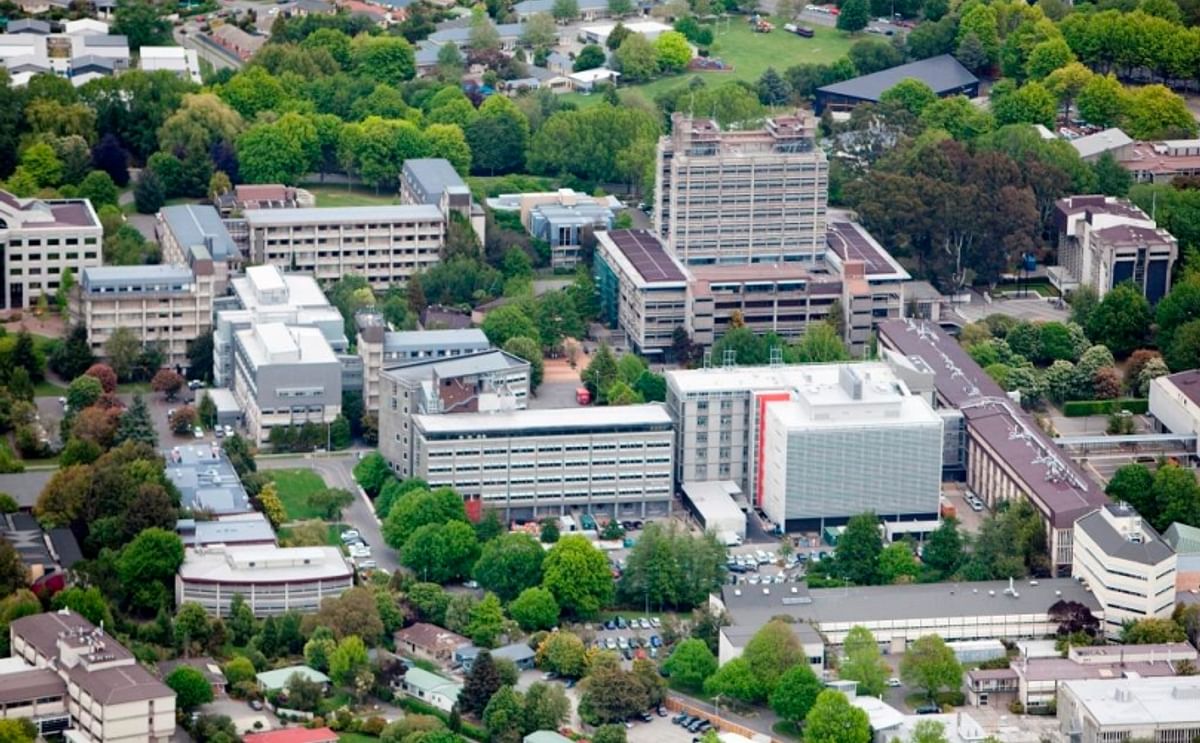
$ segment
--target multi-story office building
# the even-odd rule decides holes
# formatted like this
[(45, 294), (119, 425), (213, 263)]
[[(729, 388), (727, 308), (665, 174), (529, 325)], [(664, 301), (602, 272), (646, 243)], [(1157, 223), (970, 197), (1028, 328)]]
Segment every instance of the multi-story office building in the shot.
[[(214, 278), (212, 260), (205, 259), (194, 262), (191, 267), (183, 265), (111, 266), (85, 268), (69, 303), (72, 324), (81, 323), (87, 328), (89, 342), (97, 356), (105, 356), (105, 345), (117, 328), (131, 328), (143, 345), (154, 345), (164, 354), (165, 364), (185, 368), (188, 363), (187, 351), (193, 341), (211, 330), (213, 314)], [(192, 375), (199, 376), (205, 370), (194, 370)]]
[(788, 341), (800, 338), (812, 323), (830, 321), (830, 313), (840, 308), (845, 343), (855, 356), (867, 349), (873, 328), (880, 320), (901, 317), (904, 301), (904, 284), (911, 277), (859, 224), (841, 219), (830, 222), (825, 260), (815, 263), (763, 263), (736, 265), (681, 265), (649, 231), (621, 230), (597, 233), (595, 272), (603, 320), (624, 330), (634, 348), (646, 355), (669, 350), (676, 327), (683, 327), (695, 345), (709, 346), (727, 332), (736, 320), (757, 333), (773, 333)]
[(380, 385), (381, 397), (378, 412), (379, 450), (402, 479), (413, 476), (415, 459), (413, 449), (412, 416), (454, 414), (526, 409), (529, 390), (530, 366), (528, 362), (497, 349), (446, 359), (425, 359), (387, 368), (382, 372)]
[(473, 198), (470, 189), (448, 160), (441, 158), (413, 158), (405, 161), (400, 177), (400, 198), (404, 204), (437, 206), (444, 215), (456, 214), (469, 222), (482, 245), (485, 238), (485, 214), (482, 208)]
[(936, 520), (942, 459), (942, 420), (922, 397), (913, 394), (883, 363), (720, 368), (667, 371), (667, 406), (675, 425), (675, 461), (677, 482), (732, 481), (777, 524), (789, 529), (818, 529), (827, 524), (841, 524), (854, 515), (871, 509), (888, 521), (921, 523)]
[(671, 348), (676, 329), (686, 326), (689, 294), (689, 277), (682, 266), (664, 249), (658, 239), (647, 230), (616, 230), (596, 233), (597, 241), (594, 268), (600, 303), (600, 317), (609, 325), (623, 330), (631, 346), (637, 353), (648, 356), (665, 352)]
[(933, 323), (911, 320), (888, 320), (878, 324), (881, 353), (910, 389), (924, 389), (935, 408), (957, 410), (961, 415), (965, 441), (963, 460), (967, 486), (993, 509), (1002, 502), (1025, 498), (1044, 520), (1050, 561), (1056, 574), (1070, 574), (1073, 561), (1073, 529), (1077, 520), (1109, 502), (1103, 490), (1048, 437), (1033, 418), (1014, 403), (953, 338)]
[(30, 716), (46, 734), (64, 730), (61, 710), (63, 700), (78, 739), (100, 743), (167, 743), (175, 732), (175, 693), (139, 664), (133, 654), (106, 632), (67, 608), (56, 612), (31, 615), (13, 620), (9, 627), (12, 657), (24, 662), (31, 669), (0, 677), (0, 687), (14, 687), (28, 691), (37, 690), (42, 695), (20, 706), (30, 714), (20, 714), (10, 705), (4, 716)]
[(654, 228), (684, 265), (747, 263), (817, 262), (825, 253), (828, 163), (825, 155), (814, 143), (815, 121), (800, 111), (794, 115), (771, 117), (760, 130), (721, 131), (715, 121), (673, 114), (671, 134), (660, 139), (657, 150)]
[(163, 251), (163, 264), (194, 266), (198, 262), (212, 262), (215, 292), (218, 296), (225, 293), (232, 275), (241, 269), (243, 262), (242, 254), (220, 217), (216, 209), (206, 205), (187, 204), (164, 207), (158, 214), (155, 229)]
[(403, 285), (413, 275), (438, 263), (445, 233), (445, 218), (441, 209), (433, 204), (335, 208), (248, 210), (244, 214), (249, 232), (250, 256), (254, 263), (274, 265), (288, 271), (309, 274), (319, 281), (333, 282), (351, 273), (365, 277), (374, 289), (382, 291), (393, 285)]
[(230, 295), (217, 300), (214, 330), (214, 381), (217, 386), (232, 387), (234, 364), (234, 333), (265, 323), (281, 323), (291, 326), (317, 328), (343, 366), (342, 385), (344, 389), (361, 389), (363, 382), (362, 358), (350, 352), (350, 343), (346, 336), (344, 319), (338, 310), (331, 305), (315, 280), (309, 276), (285, 273), (275, 266), (253, 266), (247, 268), (244, 275), (232, 279)]
[(503, 513), (504, 520), (563, 514), (571, 509), (616, 516), (664, 515), (669, 512), (672, 495), (672, 421), (660, 404), (580, 408), (567, 415), (555, 410), (519, 410), (503, 412), (413, 416), (414, 474), (435, 486), (453, 487), (476, 508), (491, 508)]
[(175, 591), (177, 605), (195, 601), (212, 615), (227, 616), (233, 596), (241, 594), (255, 616), (271, 616), (290, 612), (315, 613), (324, 598), (339, 596), (354, 586), (354, 570), (338, 547), (313, 547), (282, 548), (272, 545), (239, 546), (219, 546), (188, 548), (176, 578)]
[(491, 345), (483, 331), (473, 328), (449, 330), (391, 331), (380, 313), (369, 311), (357, 313), (355, 318), (358, 331), (356, 346), (363, 368), (363, 394), (366, 411), (376, 411), (379, 405), (380, 374), (385, 367), (427, 359), (450, 358), (488, 350)]
[(1100, 297), (1122, 282), (1133, 282), (1153, 305), (1169, 292), (1173, 265), (1178, 256), (1177, 240), (1140, 209), (1125, 199), (1098, 195), (1067, 197), (1056, 202), (1056, 217), (1059, 229), (1059, 265), (1049, 270), (1052, 280), (1063, 292), (1082, 286), (1091, 287)]
[(616, 211), (622, 204), (613, 196), (599, 198), (565, 188), (552, 192), (504, 194), (486, 201), (493, 210), (519, 213), (522, 225), (535, 237), (546, 242), (551, 248), (551, 267), (564, 269), (573, 268), (578, 262), (582, 236), (586, 229), (608, 230), (612, 225)]
[(759, 444), (758, 479), (761, 489), (759, 503), (770, 519), (790, 531), (822, 531), (826, 525), (843, 524), (853, 516), (870, 510), (886, 521), (925, 523), (918, 531), (934, 529), (938, 518), (942, 461), (942, 420), (925, 399), (911, 394), (884, 364), (807, 365), (795, 380), (787, 400), (762, 400), (759, 410), (762, 439)]
[(234, 338), (235, 369), (232, 389), (235, 397), (245, 412), (246, 427), (255, 443), (267, 443), (272, 428), (304, 425), (308, 423), (323, 425), (331, 423), (341, 412), (342, 366), (319, 329), (269, 322), (236, 332)]
[(5, 191), (0, 191), (0, 275), (4, 283), (0, 290), (0, 309), (22, 309), (33, 306), (39, 296), (46, 295), (48, 300), (53, 299), (64, 271), (69, 270), (77, 277), (88, 267), (102, 265), (101, 245), (103, 229), (90, 202), (85, 199), (44, 200), (19, 198)]
[(1075, 522), (1073, 540), (1073, 576), (1083, 581), (1092, 591), (1105, 610), (1105, 634), (1110, 638), (1118, 638), (1125, 624), (1148, 618), (1164, 618), (1170, 616), (1175, 606), (1177, 557), (1170, 545), (1126, 503), (1109, 503)]
[(1200, 736), (1200, 676), (1181, 677), (1097, 679), (1067, 681), (1059, 685), (1056, 708), (1061, 739), (1077, 743), (1110, 743), (1114, 741), (1150, 740), (1162, 743), (1186, 743)]

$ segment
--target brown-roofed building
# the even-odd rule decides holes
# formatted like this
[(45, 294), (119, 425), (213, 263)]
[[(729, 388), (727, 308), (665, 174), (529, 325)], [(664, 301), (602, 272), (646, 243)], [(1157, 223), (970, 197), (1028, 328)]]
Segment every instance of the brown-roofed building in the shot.
[(412, 656), (447, 665), (453, 658), (455, 650), (461, 646), (471, 644), (467, 638), (436, 625), (425, 623), (417, 623), (394, 633), (395, 648), (398, 654)]
[(306, 208), (315, 207), (315, 199), (309, 191), (279, 184), (247, 184), (237, 186), (233, 189), (217, 196), (213, 203), (223, 217), (229, 217), (232, 213), (253, 209)]
[(71, 722), (68, 710), (66, 682), (53, 670), (46, 668), (31, 668), (18, 658), (0, 659), (0, 719), (27, 719), (34, 723), (41, 735), (48, 735), (59, 732), (69, 727)]
[(1200, 175), (1200, 138), (1191, 140), (1167, 140), (1159, 142), (1136, 142), (1118, 157), (1120, 164), (1133, 175), (1135, 181), (1139, 183), (1154, 183), (1159, 184), (1170, 183), (1175, 177)]
[(250, 34), (235, 25), (227, 23), (212, 30), (211, 35), (214, 41), (243, 60), (248, 60), (264, 46), (268, 37)]
[(1169, 292), (1173, 265), (1178, 256), (1177, 240), (1139, 208), (1127, 200), (1100, 195), (1061, 198), (1056, 204), (1056, 218), (1059, 230), (1059, 265), (1048, 270), (1052, 283), (1065, 292), (1084, 286), (1091, 287), (1100, 297), (1122, 282), (1132, 281), (1153, 305)]
[(1156, 378), (1151, 382), (1149, 392), (1149, 411), (1155, 420), (1157, 429), (1180, 435), (1193, 435), (1200, 434), (1200, 368)]
[(420, 328), (424, 330), (453, 330), (464, 329), (472, 327), (471, 314), (454, 308), (438, 305), (429, 305), (419, 315)]
[(90, 202), (85, 199), (63, 199), (49, 200), (20, 198), (0, 190), (0, 253), (3, 257), (0, 291), (0, 309), (22, 309), (33, 306), (40, 295), (54, 298), (64, 272), (70, 270), (77, 279), (85, 268), (102, 265), (101, 243), (103, 230)]
[[(68, 696), (67, 708), (74, 725), (90, 739), (107, 743), (132, 743), (136, 742), (168, 743), (175, 730), (175, 693), (139, 664), (131, 653), (102, 629), (98, 629), (82, 616), (65, 610), (23, 617), (10, 623), (12, 655), (33, 668), (50, 670), (65, 683)], [(41, 679), (48, 684), (49, 677)]]

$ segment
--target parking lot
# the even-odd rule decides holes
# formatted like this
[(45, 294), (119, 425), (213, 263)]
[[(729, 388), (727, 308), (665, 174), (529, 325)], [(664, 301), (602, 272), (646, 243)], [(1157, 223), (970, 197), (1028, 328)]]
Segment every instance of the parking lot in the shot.
[(593, 625), (592, 646), (616, 652), (629, 661), (636, 657), (643, 657), (660, 661), (668, 652), (661, 639), (661, 621), (656, 617), (629, 617), (621, 616), (602, 624)]
[(626, 730), (626, 736), (629, 743), (689, 743), (696, 735), (677, 725), (671, 723), (671, 719), (675, 716), (672, 712), (670, 717), (663, 718), (657, 716), (650, 722), (635, 721), (631, 729)]

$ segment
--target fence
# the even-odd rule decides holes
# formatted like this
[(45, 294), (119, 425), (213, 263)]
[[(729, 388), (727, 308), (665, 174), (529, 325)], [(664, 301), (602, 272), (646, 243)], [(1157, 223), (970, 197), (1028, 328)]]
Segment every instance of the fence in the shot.
[(739, 723), (720, 716), (715, 712), (711, 706), (702, 706), (693, 700), (668, 695), (663, 706), (673, 712), (680, 712), (708, 720), (712, 725), (720, 730), (735, 733), (748, 738), (760, 740), (765, 737), (772, 743), (784, 743), (778, 739), (768, 736), (760, 731), (745, 726)]

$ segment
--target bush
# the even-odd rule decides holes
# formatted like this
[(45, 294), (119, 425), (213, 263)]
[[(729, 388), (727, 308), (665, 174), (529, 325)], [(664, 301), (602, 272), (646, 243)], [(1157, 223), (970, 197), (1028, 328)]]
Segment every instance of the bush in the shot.
[[(446, 724), (449, 720), (449, 715), (438, 708), (410, 697), (404, 697), (397, 702), (406, 712), (436, 716)], [(489, 740), (489, 734), (482, 728), (462, 720), (459, 732), (462, 736), (478, 741), (485, 742)]]
[(1148, 410), (1148, 400), (1140, 398), (1123, 398), (1114, 400), (1093, 400), (1064, 402), (1063, 407), (1063, 414), (1068, 417), (1078, 417), (1094, 415), (1105, 415), (1124, 410), (1136, 414), (1145, 414)]

